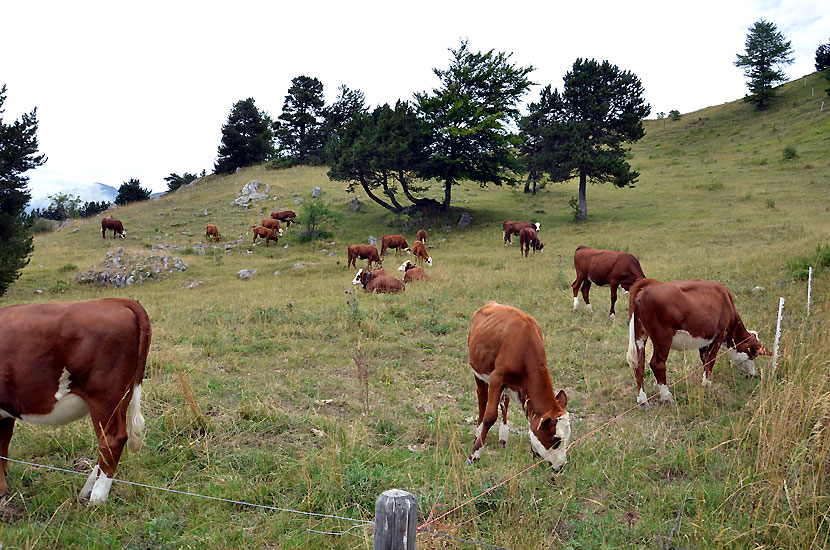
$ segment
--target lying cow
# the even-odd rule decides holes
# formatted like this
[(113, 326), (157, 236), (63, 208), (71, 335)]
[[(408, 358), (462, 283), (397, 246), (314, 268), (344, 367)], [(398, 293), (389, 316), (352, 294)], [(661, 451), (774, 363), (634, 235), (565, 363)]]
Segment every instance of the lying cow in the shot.
[[(145, 422), (141, 412), (142, 384), (151, 337), (151, 327), (146, 311), (137, 301), (123, 298), (108, 298), (86, 302), (18, 305), (0, 308), (0, 455), (7, 457), (15, 421), (56, 426), (90, 415), (98, 440), (98, 460), (79, 495), (81, 499), (97, 505), (106, 502), (124, 445), (129, 441), (130, 450), (139, 451)], [(8, 491), (5, 475), (8, 471), (8, 461), (0, 458), (0, 494), (6, 495)]]
[(502, 422), (499, 432), (499, 445), (506, 445), (509, 431), (507, 411), (511, 397), (524, 408), (530, 426), (529, 435), (533, 452), (549, 461), (555, 470), (560, 470), (566, 461), (566, 452), (571, 430), (569, 415), (566, 411), (567, 396), (562, 389), (556, 394), (549, 375), (541, 329), (534, 318), (518, 309), (490, 301), (474, 313), (468, 337), (469, 362), (473, 370), (477, 387), (479, 411), (476, 438), (467, 464), (478, 460), (489, 430), (496, 421), (500, 402), (502, 407)]
[(381, 250), (380, 255), (385, 256), (387, 249), (392, 248), (396, 250), (396, 257), (401, 249), (410, 254), (410, 248), (403, 236), (399, 235), (391, 235), (389, 236), (383, 236), (381, 242)]
[(264, 238), (266, 243), (266, 248), (272, 240), (277, 244), (279, 238), (275, 231), (271, 229), (261, 226), (251, 226), (253, 230), (253, 239), (252, 244), (256, 244), (257, 238)]
[(428, 237), (427, 233), (425, 229), (421, 229), (417, 232), (416, 236), (416, 240), (418, 240), (424, 243), (424, 245), (427, 241), (427, 237)]
[[(358, 271), (352, 282), (353, 285), (363, 285), (361, 277), (366, 270), (362, 268), (358, 270)], [(388, 275), (385, 268), (381, 267), (374, 270), (370, 271), (371, 275), (375, 277), (383, 275), (384, 276)]]
[(426, 280), (428, 277), (424, 269), (420, 267), (415, 266), (410, 260), (406, 260), (397, 270), (404, 272), (404, 284), (417, 280)]
[(417, 263), (421, 264), (425, 261), (428, 266), (433, 266), (432, 260), (428, 253), (427, 253), (425, 244), (420, 241), (415, 241), (412, 248), (412, 252), (416, 259)]
[(524, 227), (519, 231), (520, 249), (520, 254), (527, 258), (530, 249), (532, 248), (535, 255), (536, 251), (543, 252), (543, 248), (546, 244), (539, 241), (536, 230), (529, 227)]
[(290, 227), (291, 223), (300, 223), (295, 220), (296, 216), (296, 212), (289, 210), (285, 210), (287, 211), (273, 212), (271, 214), (271, 218), (285, 223), (286, 227)]
[(666, 362), (670, 349), (685, 350), (697, 349), (704, 365), (702, 383), (704, 387), (711, 385), (713, 365), (721, 348), (726, 348), (732, 360), (741, 372), (750, 376), (755, 375), (754, 359), (759, 355), (771, 355), (770, 351), (761, 345), (755, 332), (746, 330), (729, 291), (719, 282), (700, 280), (665, 282), (644, 278), (631, 287), (629, 302), (629, 344), (626, 361), (634, 371), (638, 390), (638, 402), (644, 410), (649, 408), (643, 385), (646, 340), (651, 337), (653, 349), (650, 365), (658, 384), (661, 399), (666, 402), (674, 401), (666, 383)]
[(540, 222), (503, 221), (503, 232), (504, 246), (512, 245), (512, 241), (511, 239), (512, 235), (518, 235), (520, 231), (523, 227), (528, 227), (533, 229), (538, 233), (540, 230)]
[(116, 234), (122, 238), (126, 238), (126, 233), (120, 220), (109, 218), (104, 218), (101, 223), (102, 227), (102, 238), (106, 239), (106, 230), (113, 230), (113, 239), (115, 238)]
[(212, 238), (216, 242), (220, 241), (220, 236), (218, 228), (216, 225), (208, 224), (206, 228), (205, 238)]
[(617, 286), (622, 287), (624, 291), (629, 291), (632, 285), (645, 276), (638, 260), (635, 256), (629, 253), (579, 246), (574, 252), (574, 264), (576, 272), (576, 278), (572, 285), (574, 299), (573, 306), (574, 311), (578, 310), (579, 303), (577, 295), (580, 289), (588, 312), (592, 314), (592, 308), (589, 301), (589, 292), (592, 283), (598, 286), (610, 285), (611, 291), (611, 301), (610, 316), (615, 316), (615, 304), (617, 297)]
[(360, 275), (360, 280), (365, 292), (369, 293), (373, 292), (378, 293), (392, 293), (405, 291), (405, 286), (403, 282), (393, 277), (386, 275), (381, 275), (375, 276), (372, 272), (364, 271)]
[(279, 236), (283, 236), (283, 231), (280, 225), (280, 221), (275, 219), (269, 218), (263, 218), (261, 221), (261, 226), (270, 229), (274, 230)]
[(356, 267), (356, 259), (367, 259), (367, 268), (371, 268), (373, 262), (379, 267), (382, 261), (376, 247), (372, 245), (350, 245), (347, 249), (347, 267)]

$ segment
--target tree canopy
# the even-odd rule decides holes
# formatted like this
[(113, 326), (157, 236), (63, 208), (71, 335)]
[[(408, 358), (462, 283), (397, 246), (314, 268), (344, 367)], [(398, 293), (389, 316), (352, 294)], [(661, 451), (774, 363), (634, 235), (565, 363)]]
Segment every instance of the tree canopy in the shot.
[(214, 167), (215, 173), (220, 174), (230, 173), (241, 167), (245, 167), (264, 162), (273, 152), (271, 122), (267, 114), (259, 110), (256, 106), (252, 97), (234, 103), (226, 123), (222, 126), (222, 141), (218, 150), (218, 158)]
[(274, 126), (279, 154), (297, 164), (322, 162), (325, 143), (324, 123), (325, 119), (323, 84), (316, 78), (301, 75), (293, 79), (285, 98), (282, 112)]
[[(825, 72), (824, 77), (826, 80), (830, 81), (830, 41), (826, 44), (821, 44), (817, 49), (815, 55), (815, 64), (816, 70)], [(830, 96), (830, 87), (824, 90)]]
[(181, 176), (176, 173), (172, 173), (163, 179), (167, 182), (168, 188), (168, 192), (174, 191), (183, 186), (191, 183), (197, 179), (198, 175), (185, 172)]
[[(345, 85), (341, 85), (338, 90), (338, 95), (334, 103), (330, 106), (324, 109), (324, 136), (326, 148), (330, 142), (341, 137), (345, 130), (345, 126), (354, 118), (360, 114), (365, 114), (368, 110), (365, 101), (365, 95), (359, 90), (351, 90)], [(337, 160), (327, 156), (329, 164), (333, 164)]]
[(144, 201), (149, 199), (151, 194), (149, 190), (142, 188), (139, 180), (135, 178), (131, 178), (119, 187), (117, 196), (115, 200), (116, 204), (121, 205), (125, 205), (134, 202)]
[(744, 101), (754, 104), (758, 110), (764, 110), (775, 95), (773, 87), (777, 83), (786, 81), (786, 76), (780, 66), (793, 63), (793, 52), (790, 41), (786, 40), (784, 35), (779, 31), (774, 23), (760, 19), (750, 28), (746, 38), (745, 47), (745, 54), (737, 54), (736, 66), (743, 69), (744, 74), (749, 80), (747, 84), (750, 93), (744, 97)]

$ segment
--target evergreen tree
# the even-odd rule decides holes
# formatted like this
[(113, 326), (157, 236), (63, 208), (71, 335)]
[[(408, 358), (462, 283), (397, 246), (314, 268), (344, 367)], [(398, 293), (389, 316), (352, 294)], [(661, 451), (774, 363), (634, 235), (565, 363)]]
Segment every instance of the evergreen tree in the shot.
[[(330, 143), (340, 138), (344, 133), (346, 124), (358, 115), (366, 113), (368, 109), (365, 103), (365, 98), (363, 93), (359, 90), (352, 90), (341, 84), (336, 101), (331, 106), (324, 109), (324, 134), (326, 146)], [(337, 159), (328, 158), (328, 163), (333, 164)]]
[(28, 178), (24, 173), (45, 163), (47, 159), (45, 155), (38, 153), (37, 127), (37, 108), (8, 124), (3, 121), (3, 107), (6, 97), (6, 84), (0, 90), (0, 236), (0, 295), (4, 294), (8, 288), (19, 276), (21, 271), (29, 262), (29, 256), (33, 250), (32, 236), (29, 231), (29, 219), (24, 210), (30, 199), (30, 194), (27, 188)]
[(234, 103), (226, 123), (222, 126), (222, 141), (218, 150), (218, 158), (214, 166), (215, 174), (233, 173), (237, 168), (245, 167), (264, 162), (273, 154), (271, 122), (267, 114), (259, 110), (255, 105), (253, 97)]
[(587, 219), (586, 187), (589, 179), (594, 183), (612, 182), (617, 187), (633, 186), (640, 174), (626, 162), (624, 143), (637, 141), (645, 135), (642, 121), (650, 112), (650, 106), (644, 102), (642, 85), (638, 77), (629, 71), (623, 71), (607, 61), (577, 59), (571, 71), (566, 74), (562, 94), (548, 85), (542, 90), (539, 102), (530, 104), (530, 113), (519, 123), (524, 141), (533, 140), (538, 143), (534, 164), (537, 169), (545, 171), (555, 183), (579, 176), (578, 220)]
[(172, 173), (167, 177), (163, 178), (167, 182), (168, 188), (168, 193), (176, 190), (183, 185), (187, 185), (191, 183), (197, 179), (198, 175), (185, 172), (184, 174), (180, 176), (176, 173)]
[(507, 171), (521, 168), (514, 154), (510, 125), (518, 116), (518, 102), (532, 83), (527, 76), (534, 68), (517, 66), (509, 62), (510, 55), (500, 52), (471, 52), (465, 39), (456, 50), (450, 49), (453, 57), (447, 69), (432, 69), (441, 82), (432, 92), (415, 93), (416, 106), (431, 130), (429, 159), (421, 166), (420, 175), (423, 179), (436, 178), (444, 183), (444, 197), (441, 207), (445, 211), (450, 207), (452, 187), (463, 180), (476, 182), (483, 186), (489, 183), (500, 185), (508, 181)]
[[(815, 58), (815, 66), (817, 71), (825, 71), (824, 78), (830, 82), (830, 43), (819, 45), (816, 51)], [(830, 96), (830, 87), (824, 90)]]
[(93, 201), (87, 201), (80, 207), (79, 212), (80, 216), (83, 218), (91, 217), (98, 214), (108, 210), (111, 205), (108, 201), (103, 200), (99, 202)]
[(748, 86), (750, 93), (744, 97), (744, 101), (754, 104), (758, 110), (764, 110), (775, 95), (773, 87), (777, 83), (786, 81), (786, 76), (779, 66), (793, 63), (793, 53), (790, 41), (786, 40), (784, 35), (778, 31), (775, 24), (761, 19), (749, 29), (745, 44), (746, 51), (745, 55), (738, 54), (734, 64), (743, 69), (745, 77), (749, 79)]
[(120, 186), (118, 192), (115, 202), (119, 205), (125, 205), (134, 202), (144, 201), (149, 199), (151, 194), (149, 190), (142, 188), (139, 180), (135, 178), (131, 178)]
[(297, 164), (322, 162), (325, 143), (324, 124), (324, 108), (323, 85), (317, 78), (299, 76), (294, 78), (285, 98), (282, 113), (274, 127), (280, 155), (291, 160)]

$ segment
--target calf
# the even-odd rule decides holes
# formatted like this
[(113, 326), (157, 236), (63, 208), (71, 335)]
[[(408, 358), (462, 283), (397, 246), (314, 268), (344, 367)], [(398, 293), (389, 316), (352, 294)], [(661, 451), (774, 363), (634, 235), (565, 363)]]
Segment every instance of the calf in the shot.
[(631, 287), (629, 302), (629, 344), (626, 361), (634, 371), (638, 392), (638, 402), (644, 410), (649, 407), (643, 385), (646, 340), (652, 338), (653, 353), (650, 363), (663, 401), (672, 402), (672, 397), (666, 383), (666, 361), (670, 349), (686, 350), (698, 349), (703, 366), (702, 386), (711, 386), (713, 365), (722, 346), (727, 349), (732, 360), (741, 372), (750, 376), (755, 375), (754, 359), (759, 355), (771, 355), (770, 351), (761, 345), (755, 332), (747, 331), (736, 309), (732, 295), (720, 282), (700, 280), (665, 282), (644, 278)]
[(536, 251), (542, 252), (545, 245), (545, 243), (541, 243), (538, 238), (536, 230), (529, 227), (524, 227), (519, 230), (520, 250), (520, 254), (527, 258), (530, 249), (532, 248), (535, 254)]
[[(107, 298), (99, 300), (75, 303), (51, 303), (10, 306), (0, 309), (0, 441), (0, 456), (7, 457), (15, 421), (56, 426), (66, 424), (89, 414), (98, 442), (98, 460), (80, 493), (80, 499), (98, 505), (106, 501), (124, 445), (128, 441), (131, 450), (136, 451), (141, 447), (145, 421), (140, 408), (142, 384), (151, 337), (150, 323), (146, 311), (137, 301), (124, 298)], [(0, 462), (0, 493), (5, 495), (8, 491), (5, 475), (8, 471), (8, 462), (4, 457)]]
[(360, 280), (365, 292), (369, 293), (373, 292), (378, 293), (392, 293), (405, 291), (405, 286), (403, 282), (393, 277), (386, 275), (382, 275), (374, 276), (372, 272), (364, 271), (360, 276)]
[(474, 313), (468, 337), (469, 362), (474, 374), (477, 390), (479, 411), (476, 437), (468, 463), (478, 460), (489, 430), (496, 421), (500, 402), (502, 407), (502, 424), (499, 430), (499, 444), (506, 445), (508, 434), (507, 409), (511, 398), (523, 407), (530, 425), (529, 434), (532, 452), (549, 461), (556, 471), (565, 464), (567, 447), (571, 429), (569, 415), (566, 411), (567, 396), (562, 389), (556, 394), (548, 372), (545, 350), (540, 327), (534, 318), (518, 309), (490, 301)]
[(278, 235), (271, 229), (265, 227), (259, 226), (251, 226), (253, 230), (253, 239), (252, 244), (256, 244), (257, 238), (264, 238), (266, 242), (266, 247), (268, 247), (271, 240), (278, 244)]
[(286, 227), (290, 227), (291, 223), (300, 223), (295, 220), (296, 216), (296, 212), (289, 210), (285, 210), (287, 211), (273, 212), (271, 214), (271, 218), (286, 223)]
[(635, 256), (629, 253), (578, 246), (574, 254), (574, 264), (576, 272), (576, 278), (572, 285), (574, 299), (573, 310), (577, 312), (579, 304), (578, 295), (580, 287), (587, 311), (592, 314), (592, 308), (589, 301), (589, 291), (592, 283), (598, 286), (610, 285), (611, 291), (611, 299), (610, 316), (615, 316), (615, 304), (617, 297), (617, 286), (621, 286), (627, 292), (635, 282), (645, 277), (638, 260)]
[(403, 236), (399, 235), (393, 235), (389, 236), (382, 236), (380, 256), (385, 256), (387, 249), (394, 248), (397, 256), (400, 249), (402, 249), (408, 253), (410, 252), (409, 246)]
[(280, 221), (275, 219), (269, 218), (263, 218), (261, 221), (261, 226), (270, 229), (274, 230), (279, 236), (283, 236), (283, 231), (280, 225)]
[(206, 228), (205, 238), (213, 238), (214, 242), (218, 242), (220, 240), (220, 236), (219, 231), (216, 225), (208, 224)]
[(109, 218), (104, 218), (101, 223), (102, 227), (102, 238), (106, 239), (106, 230), (113, 230), (113, 240), (117, 234), (122, 238), (126, 238), (126, 233), (120, 220)]
[(382, 261), (376, 247), (372, 245), (350, 245), (347, 249), (347, 267), (356, 267), (356, 259), (367, 259), (367, 268), (371, 268), (373, 262), (379, 267)]
[[(366, 271), (362, 268), (358, 270), (358, 271), (355, 277), (352, 281), (352, 284), (355, 285), (362, 284), (361, 275)], [(384, 268), (380, 267), (370, 272), (373, 277), (384, 275), (389, 275)]]
[(424, 269), (416, 266), (409, 260), (407, 260), (397, 269), (404, 272), (404, 284), (417, 280), (426, 280), (428, 278)]
[(422, 265), (425, 260), (428, 266), (433, 266), (432, 260), (426, 250), (426, 247), (423, 242), (419, 241), (415, 241), (412, 248), (412, 252), (415, 257), (417, 262)]
[(420, 229), (417, 233), (416, 238), (417, 236), (417, 239), (425, 244), (427, 241), (427, 237), (428, 237), (427, 233), (424, 229)]
[(512, 245), (511, 235), (518, 235), (520, 231), (523, 227), (527, 227), (535, 229), (538, 233), (540, 230), (540, 222), (503, 221), (503, 230), (504, 246)]

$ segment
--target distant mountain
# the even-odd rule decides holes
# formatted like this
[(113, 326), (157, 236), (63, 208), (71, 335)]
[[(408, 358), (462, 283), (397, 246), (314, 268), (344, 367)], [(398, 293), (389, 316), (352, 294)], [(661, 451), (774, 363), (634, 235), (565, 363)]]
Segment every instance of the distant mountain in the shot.
[[(83, 202), (87, 202), (91, 201), (98, 202), (103, 201), (114, 202), (118, 194), (118, 189), (108, 185), (97, 182), (84, 186), (78, 186), (47, 193), (53, 195), (60, 193), (80, 197)], [(27, 212), (37, 208), (46, 208), (51, 204), (51, 200), (45, 195), (37, 196), (33, 193), (32, 199), (27, 207)]]

